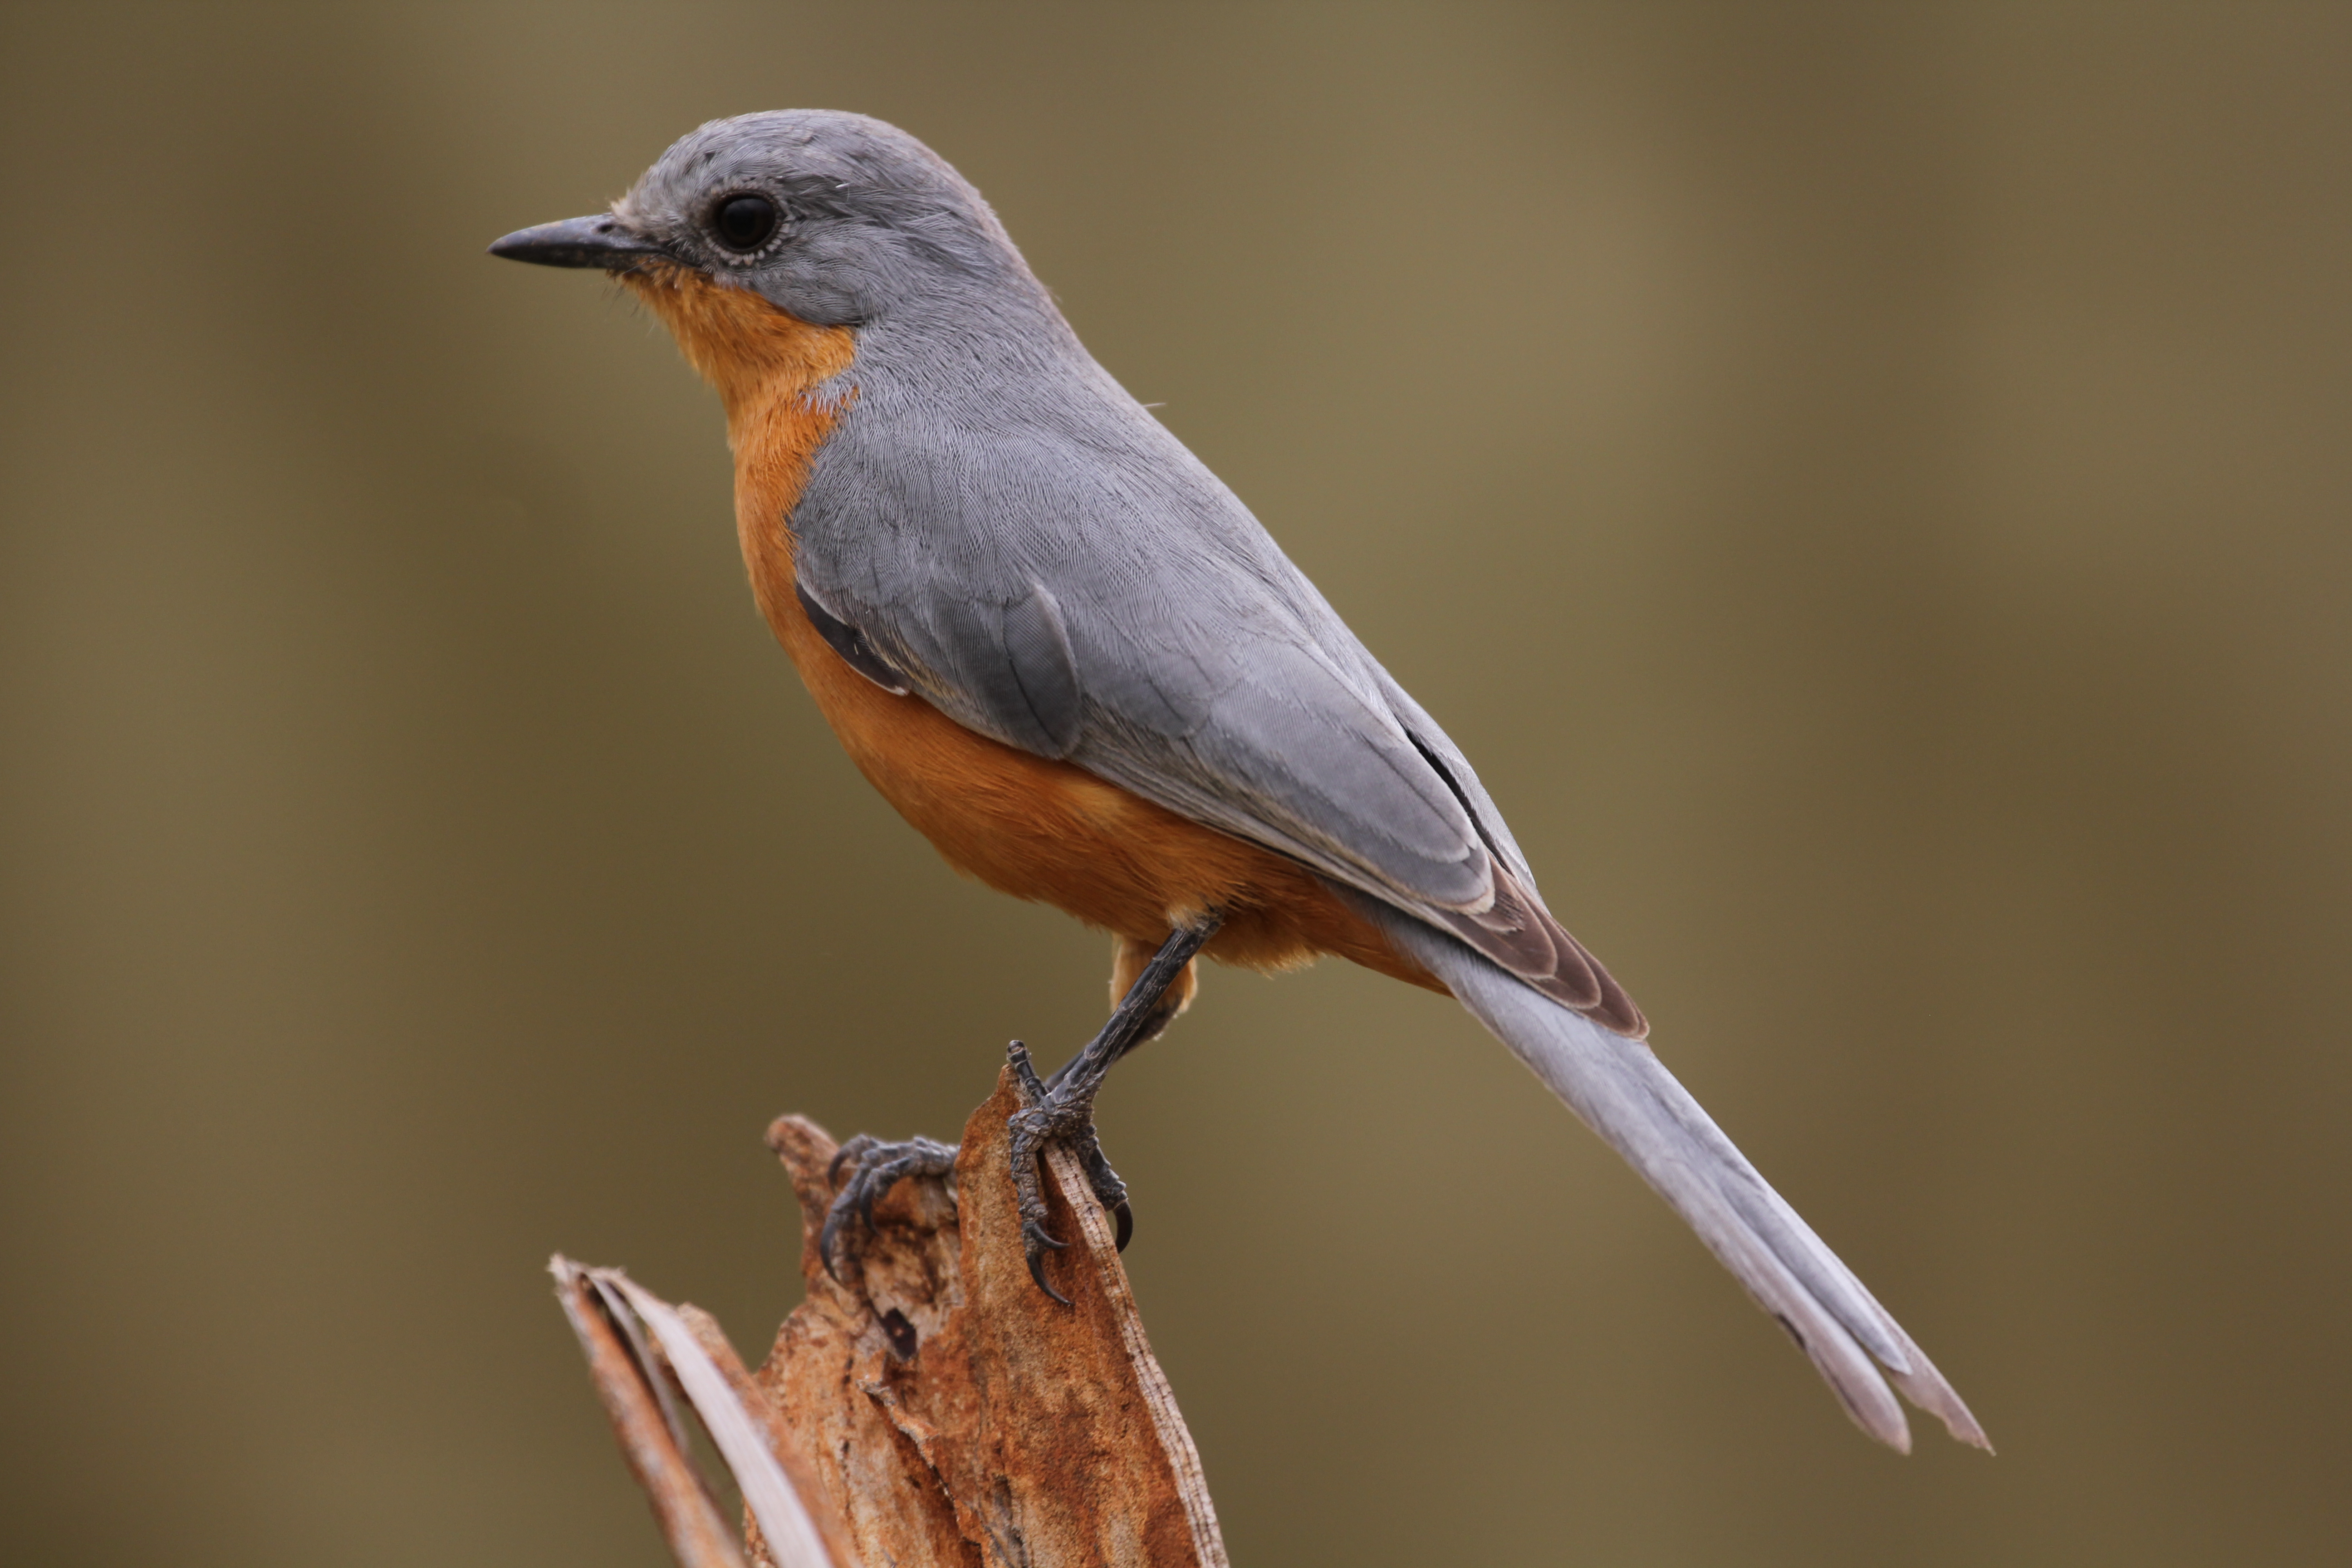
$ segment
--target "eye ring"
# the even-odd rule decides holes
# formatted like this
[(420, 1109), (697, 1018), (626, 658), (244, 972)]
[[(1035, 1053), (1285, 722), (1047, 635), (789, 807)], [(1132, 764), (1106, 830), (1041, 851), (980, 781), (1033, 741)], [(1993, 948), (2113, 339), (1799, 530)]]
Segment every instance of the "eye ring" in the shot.
[(711, 206), (709, 223), (710, 230), (727, 249), (746, 256), (757, 253), (775, 237), (782, 226), (782, 216), (773, 199), (756, 192), (736, 192), (719, 197)]

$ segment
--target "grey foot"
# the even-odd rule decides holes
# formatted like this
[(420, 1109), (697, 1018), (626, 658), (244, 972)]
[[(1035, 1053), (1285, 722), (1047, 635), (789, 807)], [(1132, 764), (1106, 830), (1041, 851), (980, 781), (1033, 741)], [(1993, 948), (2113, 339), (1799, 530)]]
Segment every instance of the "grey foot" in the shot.
[(1125, 1184), (1104, 1156), (1092, 1119), (1092, 1096), (1063, 1096), (1038, 1078), (1024, 1044), (1014, 1041), (1007, 1052), (1024, 1106), (1009, 1119), (1009, 1156), (1029, 1271), (1039, 1288), (1066, 1306), (1070, 1301), (1051, 1285), (1043, 1272), (1044, 1252), (1067, 1247), (1049, 1230), (1039, 1161), (1046, 1143), (1058, 1141), (1066, 1143), (1077, 1154), (1094, 1193), (1117, 1223), (1117, 1247), (1123, 1252), (1132, 1234), (1132, 1214)]
[(1094, 1193), (1116, 1220), (1118, 1248), (1124, 1250), (1134, 1226), (1125, 1184), (1103, 1155), (1093, 1121), (1094, 1100), (1110, 1067), (1125, 1054), (1163, 1028), (1171, 1014), (1165, 1002), (1171, 986), (1222, 922), (1213, 914), (1194, 926), (1178, 930), (1167, 939), (1095, 1039), (1049, 1079), (1040, 1079), (1022, 1042), (1014, 1041), (1007, 1052), (1024, 1106), (1009, 1119), (1010, 1157), (1029, 1271), (1036, 1284), (1059, 1303), (1069, 1301), (1045, 1279), (1043, 1261), (1046, 1250), (1061, 1250), (1068, 1244), (1050, 1232), (1038, 1161), (1045, 1143), (1061, 1141), (1077, 1155)]
[[(835, 1247), (846, 1222), (854, 1215), (870, 1235), (874, 1224), (873, 1206), (897, 1182), (907, 1177), (945, 1177), (952, 1173), (959, 1148), (921, 1137), (888, 1143), (861, 1132), (839, 1146), (827, 1173), (838, 1188), (818, 1238), (819, 1253), (829, 1275), (839, 1280)], [(845, 1184), (839, 1179), (844, 1164), (854, 1163), (856, 1169)]]

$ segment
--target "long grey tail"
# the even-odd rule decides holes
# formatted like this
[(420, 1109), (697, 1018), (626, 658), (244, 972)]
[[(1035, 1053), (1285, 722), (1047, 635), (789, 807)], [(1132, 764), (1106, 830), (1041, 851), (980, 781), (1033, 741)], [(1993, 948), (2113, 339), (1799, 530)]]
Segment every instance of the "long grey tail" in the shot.
[(1911, 1447), (1907, 1423), (1887, 1384), (1941, 1421), (1955, 1438), (1990, 1450), (1991, 1445), (1964, 1404), (1914, 1342), (1746, 1159), (1646, 1046), (1608, 1031), (1531, 989), (1454, 939), (1398, 912), (1378, 910), (1391, 941), (1443, 980), (1467, 1008), (1660, 1194), (1763, 1308), (1788, 1329), (1864, 1431), (1904, 1453)]

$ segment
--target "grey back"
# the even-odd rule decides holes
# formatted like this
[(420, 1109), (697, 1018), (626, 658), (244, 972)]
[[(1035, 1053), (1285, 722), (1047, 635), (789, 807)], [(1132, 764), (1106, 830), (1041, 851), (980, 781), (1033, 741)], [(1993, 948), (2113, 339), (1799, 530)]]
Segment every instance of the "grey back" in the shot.
[[(1495, 897), (1494, 856), (1531, 889), (1534, 882), (1498, 814), (1461, 752), (1382, 669), (1234, 495), (1087, 354), (977, 192), (911, 136), (861, 116), (795, 110), (713, 123), (679, 142), (618, 206), (623, 216), (806, 320), (853, 327), (857, 356), (830, 394), (843, 405), (792, 519), (802, 593), (903, 673), (905, 683), (965, 725), (1036, 754), (1065, 759), (1174, 810), (1274, 848), (1410, 912), (1484, 910)], [(772, 255), (741, 263), (696, 230), (698, 204), (731, 188), (769, 193), (791, 216)]]

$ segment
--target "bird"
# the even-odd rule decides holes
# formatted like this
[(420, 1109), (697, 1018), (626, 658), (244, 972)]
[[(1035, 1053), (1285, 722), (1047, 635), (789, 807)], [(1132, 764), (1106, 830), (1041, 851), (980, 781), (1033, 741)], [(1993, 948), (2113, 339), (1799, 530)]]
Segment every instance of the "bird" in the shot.
[[(1646, 1180), (1802, 1350), (1864, 1432), (1905, 1453), (1911, 1437), (1896, 1391), (1968, 1445), (1990, 1447), (1967, 1405), (1911, 1338), (1719, 1130), (1647, 1044), (1648, 1022), (1622, 986), (1549, 911), (1528, 862), (1465, 753), (1368, 650), (1239, 499), (1089, 353), (976, 187), (913, 134), (856, 112), (784, 109), (710, 121), (675, 142), (606, 212), (520, 229), (488, 247), (499, 258), (607, 273), (661, 321), (723, 404), (734, 468), (736, 527), (755, 603), (862, 775), (957, 868), (1007, 894), (1055, 906), (1113, 936), (1112, 1014), (1100, 1035), (1049, 1078), (1014, 1044), (1013, 1176), (1032, 1276), (1059, 1300), (1041, 1260), (1064, 1243), (1048, 1230), (1035, 1157), (1049, 1140), (1067, 1144), (1127, 1238), (1132, 1211), (1093, 1131), (1093, 1100), (1112, 1064), (1164, 1029), (1195, 995), (1198, 958), (1272, 973), (1332, 955), (1456, 999)], [(891, 1182), (949, 1170), (949, 1145), (858, 1137), (820, 1246), (825, 1260)]]

